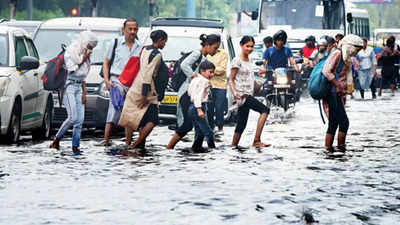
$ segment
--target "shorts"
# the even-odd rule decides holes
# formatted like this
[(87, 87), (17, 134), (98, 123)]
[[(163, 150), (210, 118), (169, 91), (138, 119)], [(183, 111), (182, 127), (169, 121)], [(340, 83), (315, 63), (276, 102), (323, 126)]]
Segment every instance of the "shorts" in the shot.
[(151, 104), (146, 111), (143, 117), (140, 122), (139, 127), (139, 128), (144, 127), (147, 123), (151, 122), (155, 125), (158, 125), (159, 123), (159, 118), (158, 106), (155, 104)]

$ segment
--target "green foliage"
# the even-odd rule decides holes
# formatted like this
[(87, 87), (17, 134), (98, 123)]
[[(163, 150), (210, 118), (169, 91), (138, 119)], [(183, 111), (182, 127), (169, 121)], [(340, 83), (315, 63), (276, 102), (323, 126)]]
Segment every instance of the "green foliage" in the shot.
[[(359, 5), (359, 8), (362, 8), (367, 9), (370, 17), (370, 23), (371, 31), (372, 33), (374, 29), (379, 28), (400, 28), (400, 21), (398, 18), (398, 13), (400, 10), (400, 0), (393, 0), (393, 4), (374, 5), (376, 4), (366, 5)], [(379, 8), (381, 7), (382, 16), (381, 21), (381, 26), (379, 26)]]
[[(98, 15), (106, 17), (116, 17), (121, 18), (132, 17), (138, 20), (139, 24), (142, 26), (147, 26), (149, 21), (148, 0), (98, 0)], [(33, 0), (34, 6), (33, 19), (38, 20), (43, 20), (58, 17), (69, 16), (71, 8), (79, 7), (79, 16), (91, 16), (91, 0)], [(224, 20), (225, 24), (228, 24), (230, 17), (235, 11), (236, 1), (224, 0), (204, 0), (204, 17), (209, 18), (219, 18)], [(185, 13), (186, 0), (154, 0), (155, 4), (154, 16), (167, 17), (183, 17)], [(18, 0), (17, 18), (22, 20), (27, 19), (26, 12), (25, 13), (27, 5), (25, 0)], [(1, 8), (0, 13), (0, 18), (9, 18), (9, 12), (8, 1), (1, 0), (0, 3)], [(243, 9), (251, 10), (255, 10), (258, 4), (258, 0), (242, 0)], [(200, 0), (197, 0), (197, 16), (200, 17)]]
[[(34, 20), (45, 20), (58, 17), (64, 17), (65, 15), (61, 9), (59, 8), (55, 10), (43, 10), (33, 9), (33, 13), (32, 18)], [(16, 18), (14, 19), (21, 20), (25, 20), (29, 17), (27, 17), (27, 12), (25, 11), (17, 11)], [(0, 18), (9, 18), (10, 13), (8, 8), (4, 9), (3, 8), (0, 12)]]

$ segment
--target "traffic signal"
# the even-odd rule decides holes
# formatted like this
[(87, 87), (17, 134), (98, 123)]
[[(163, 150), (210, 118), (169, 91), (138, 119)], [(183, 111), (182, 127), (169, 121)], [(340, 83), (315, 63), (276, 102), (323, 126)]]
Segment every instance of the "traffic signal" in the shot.
[(71, 16), (74, 16), (72, 17), (77, 16), (79, 15), (79, 9), (77, 7), (73, 7), (75, 8), (72, 8), (70, 12)]

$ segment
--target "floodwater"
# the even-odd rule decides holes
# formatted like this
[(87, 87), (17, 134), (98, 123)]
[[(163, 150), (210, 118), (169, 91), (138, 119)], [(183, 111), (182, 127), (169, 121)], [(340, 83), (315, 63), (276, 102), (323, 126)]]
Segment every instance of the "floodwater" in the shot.
[[(172, 132), (165, 126), (158, 127), (148, 141), (148, 150), (145, 154), (139, 153), (128, 156), (114, 155), (104, 148), (95, 146), (101, 139), (85, 135), (82, 144), (83, 156), (70, 155), (71, 138), (67, 138), (62, 144), (61, 152), (47, 148), (50, 142), (34, 143), (27, 139), (18, 146), (0, 146), (0, 224), (185, 224), (306, 224), (305, 218), (324, 224), (398, 224), (400, 220), (400, 136), (399, 132), (400, 120), (400, 96), (390, 97), (385, 92), (385, 97), (375, 100), (350, 100), (347, 109), (350, 120), (347, 152), (330, 154), (324, 151), (323, 143), (326, 126), (322, 124), (317, 104), (310, 99), (304, 99), (296, 107), (296, 114), (289, 118), (266, 125), (262, 139), (273, 146), (262, 150), (250, 149), (238, 152), (229, 148), (234, 126), (226, 126), (224, 139), (217, 143), (218, 149), (208, 153), (191, 153), (186, 151), (191, 144), (190, 140), (178, 144), (177, 150), (164, 150)], [(247, 146), (251, 144), (258, 115), (253, 112), (240, 145)], [(120, 139), (114, 139), (115, 144), (124, 144)]]

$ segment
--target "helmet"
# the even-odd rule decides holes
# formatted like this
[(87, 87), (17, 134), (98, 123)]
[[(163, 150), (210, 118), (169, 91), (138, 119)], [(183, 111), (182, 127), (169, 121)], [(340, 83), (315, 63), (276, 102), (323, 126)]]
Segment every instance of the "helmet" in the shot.
[(327, 40), (325, 39), (321, 39), (319, 40), (318, 41), (318, 46), (327, 46), (328, 44)]
[(305, 42), (310, 41), (314, 44), (316, 41), (314, 36), (312, 35), (308, 36), (305, 40)]
[(326, 39), (328, 44), (335, 44), (336, 42), (334, 38), (330, 36), (326, 36), (326, 38), (324, 39)]
[(273, 39), (274, 43), (278, 40), (282, 40), (284, 43), (285, 45), (287, 40), (287, 35), (285, 31), (284, 30), (280, 30), (273, 35)]

